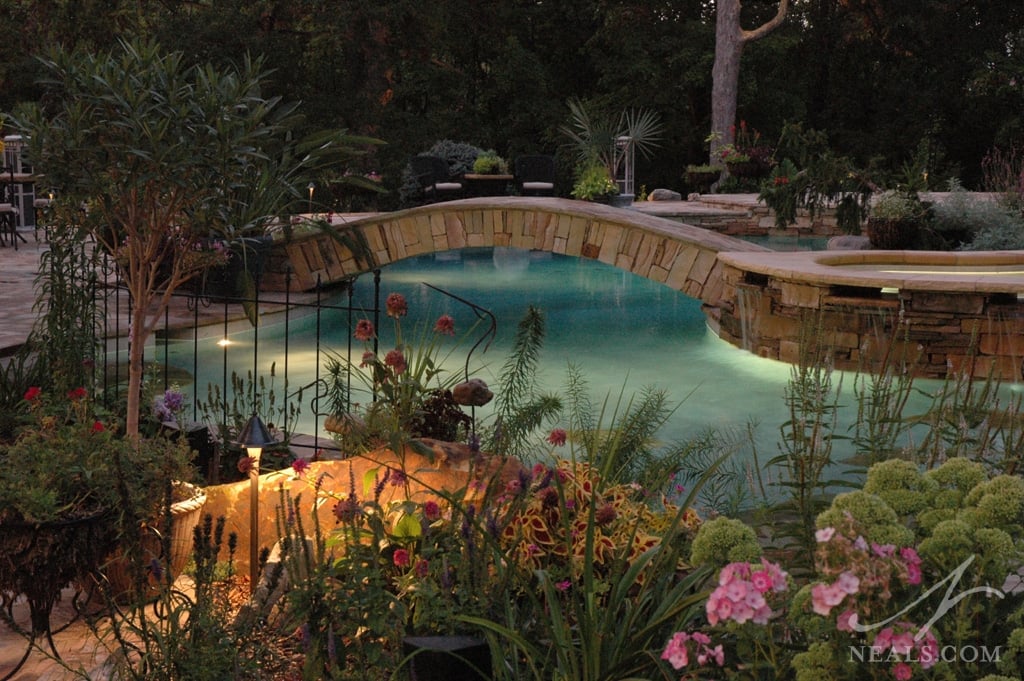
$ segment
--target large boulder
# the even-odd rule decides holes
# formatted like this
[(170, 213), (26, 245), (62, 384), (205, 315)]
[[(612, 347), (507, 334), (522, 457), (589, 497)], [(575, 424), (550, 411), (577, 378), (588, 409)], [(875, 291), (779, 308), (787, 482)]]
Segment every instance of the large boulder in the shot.
[[(313, 513), (314, 484), (321, 479), (321, 495), (329, 494), (339, 498), (353, 490), (360, 500), (373, 494), (363, 486), (383, 477), (387, 468), (404, 470), (409, 482), (410, 497), (418, 502), (437, 497), (439, 491), (487, 489), (487, 485), (470, 485), (474, 480), (487, 481), (497, 476), (502, 487), (509, 481), (518, 477), (523, 466), (517, 461), (473, 452), (467, 445), (425, 439), (417, 441), (431, 454), (420, 453), (419, 448), (406, 446), (401, 456), (386, 448), (341, 460), (313, 462), (299, 477), (290, 468), (259, 476), (259, 519), (258, 538), (260, 548), (272, 548), (278, 540), (276, 518), (283, 488), (293, 498), (301, 497), (301, 507), (305, 513)], [(238, 534), (238, 547), (234, 560), (238, 574), (249, 574), (250, 502), (250, 480), (238, 482), (208, 487), (204, 514), (226, 518), (225, 532)], [(316, 509), (321, 528), (328, 533), (336, 526), (332, 500), (318, 505)], [(380, 498), (381, 505), (405, 497), (406, 486), (384, 485)], [(306, 531), (312, 531), (312, 522), (303, 522)], [(221, 560), (226, 560), (227, 556), (222, 548)]]

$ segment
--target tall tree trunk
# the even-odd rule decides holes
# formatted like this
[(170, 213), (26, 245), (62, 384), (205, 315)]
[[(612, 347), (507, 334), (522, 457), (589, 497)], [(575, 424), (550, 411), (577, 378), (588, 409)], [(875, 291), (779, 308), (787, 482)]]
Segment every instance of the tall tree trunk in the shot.
[(780, 0), (776, 15), (756, 29), (749, 31), (743, 29), (740, 22), (741, 0), (716, 0), (716, 38), (713, 71), (711, 137), (709, 162), (714, 164), (719, 157), (719, 150), (723, 145), (733, 143), (737, 104), (741, 54), (746, 43), (763, 37), (780, 25), (788, 12), (789, 0)]

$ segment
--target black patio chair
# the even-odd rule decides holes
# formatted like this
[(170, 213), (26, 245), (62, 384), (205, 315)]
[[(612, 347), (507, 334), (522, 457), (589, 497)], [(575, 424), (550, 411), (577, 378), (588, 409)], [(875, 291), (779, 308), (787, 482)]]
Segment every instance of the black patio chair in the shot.
[(553, 156), (547, 155), (525, 155), (516, 158), (514, 165), (515, 184), (519, 194), (523, 196), (554, 196), (555, 168), (555, 160)]
[(424, 200), (429, 203), (462, 197), (464, 192), (464, 186), (461, 180), (451, 177), (448, 163), (443, 158), (427, 155), (419, 155), (411, 159), (410, 163), (412, 171), (419, 185)]

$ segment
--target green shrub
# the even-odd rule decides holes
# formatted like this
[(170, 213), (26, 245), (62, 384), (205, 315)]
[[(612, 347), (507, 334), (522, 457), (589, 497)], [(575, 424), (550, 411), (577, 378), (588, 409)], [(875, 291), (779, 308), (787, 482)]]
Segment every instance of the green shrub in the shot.
[(496, 175), (508, 173), (508, 165), (506, 161), (493, 150), (488, 150), (483, 152), (477, 157), (473, 163), (472, 169), (473, 173), (478, 174)]

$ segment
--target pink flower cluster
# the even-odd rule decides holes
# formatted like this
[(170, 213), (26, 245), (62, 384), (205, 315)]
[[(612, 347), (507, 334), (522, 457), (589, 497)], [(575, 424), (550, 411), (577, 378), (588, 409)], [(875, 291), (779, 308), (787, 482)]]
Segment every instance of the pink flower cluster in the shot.
[(881, 657), (890, 650), (888, 657), (899, 660), (893, 667), (893, 677), (901, 681), (905, 681), (913, 677), (913, 670), (909, 662), (919, 662), (923, 669), (930, 669), (939, 659), (940, 652), (937, 640), (929, 630), (921, 634), (914, 623), (901, 621), (883, 629), (876, 636), (872, 644), (873, 653)]
[(732, 620), (740, 624), (750, 621), (762, 625), (767, 624), (773, 613), (764, 595), (774, 592), (782, 592), (787, 590), (787, 574), (778, 565), (762, 559), (760, 568), (753, 568), (750, 564), (743, 562), (731, 563), (723, 567), (719, 575), (719, 585), (709, 596), (706, 606), (706, 612), (710, 624), (715, 625), (724, 620)]
[[(696, 653), (695, 657), (698, 665), (704, 665), (709, 662), (714, 661), (720, 668), (724, 663), (724, 652), (721, 643), (712, 649), (710, 637), (700, 632), (689, 633), (685, 632), (676, 632), (666, 646), (660, 658), (668, 661), (674, 669), (679, 670), (689, 665), (691, 653)], [(689, 642), (694, 643), (694, 650), (690, 651)]]
[[(816, 531), (816, 539), (819, 545), (816, 560), (819, 573), (833, 580), (816, 583), (811, 590), (813, 612), (826, 617), (849, 596), (860, 594), (856, 608), (863, 614), (869, 614), (873, 604), (882, 605), (892, 597), (891, 588), (894, 584), (918, 585), (921, 580), (921, 560), (914, 548), (908, 547), (897, 549), (895, 545), (870, 543), (858, 533), (852, 523), (841, 531), (831, 526)], [(851, 631), (857, 620), (857, 615), (853, 608), (847, 608), (838, 616), (837, 627), (842, 631)]]

